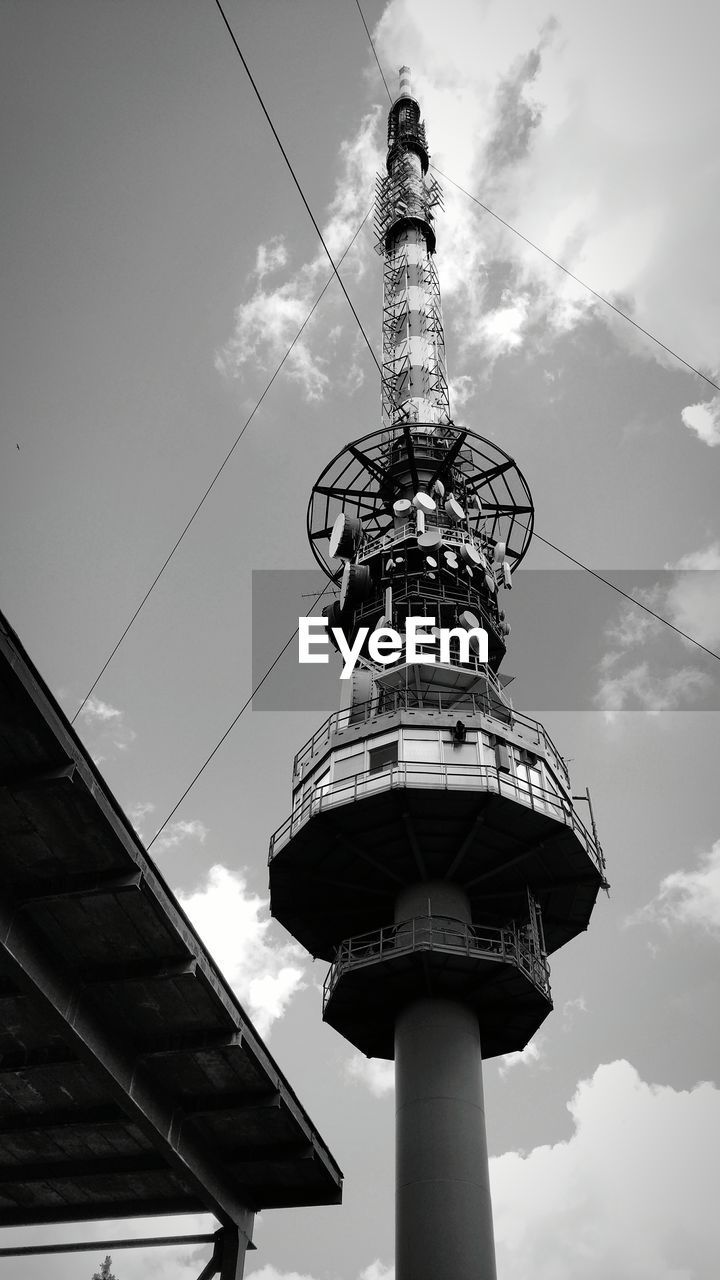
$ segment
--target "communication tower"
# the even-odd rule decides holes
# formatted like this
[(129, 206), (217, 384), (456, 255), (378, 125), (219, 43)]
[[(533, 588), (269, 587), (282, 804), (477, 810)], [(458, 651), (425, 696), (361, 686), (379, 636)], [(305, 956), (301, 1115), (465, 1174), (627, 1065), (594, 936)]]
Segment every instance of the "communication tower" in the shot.
[[(363, 1053), (396, 1062), (396, 1280), (493, 1280), (496, 1275), (482, 1090), (482, 1059), (523, 1049), (552, 1009), (548, 956), (587, 928), (599, 889), (606, 886), (604, 860), (591, 817), (589, 830), (575, 808), (566, 764), (541, 724), (514, 711), (500, 669), (510, 631), (503, 604), (532, 537), (533, 507), (527, 483), (513, 460), (498, 445), (451, 421), (439, 285), (434, 262), (434, 210), (443, 203), (439, 185), (430, 175), (426, 134), (407, 68), (401, 68), (399, 93), (389, 112), (387, 170), (377, 181), (376, 230), (384, 265), (382, 428), (350, 444), (331, 461), (312, 490), (307, 528), (314, 556), (339, 591), (325, 615), (352, 643), (361, 627), (405, 632), (408, 617), (454, 632), (442, 661), (428, 647), (425, 660), (409, 662), (406, 649), (389, 665), (373, 660), (367, 641), (351, 681), (342, 681), (341, 706), (295, 757), (292, 814), (271, 839), (270, 860), (271, 911), (312, 955), (332, 962), (324, 987), (323, 1018)], [(487, 662), (476, 633), (488, 633)]]

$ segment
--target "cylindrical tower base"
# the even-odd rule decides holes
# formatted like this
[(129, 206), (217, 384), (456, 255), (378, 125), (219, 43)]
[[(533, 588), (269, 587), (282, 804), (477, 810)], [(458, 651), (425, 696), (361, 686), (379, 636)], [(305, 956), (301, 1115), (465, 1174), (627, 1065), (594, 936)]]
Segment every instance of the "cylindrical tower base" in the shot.
[(444, 998), (420, 998), (410, 1003), (398, 1016), (395, 1033), (396, 1089), (396, 1280), (496, 1280), (496, 1270), (486, 1143), (479, 1028), (475, 1014), (460, 1004)]

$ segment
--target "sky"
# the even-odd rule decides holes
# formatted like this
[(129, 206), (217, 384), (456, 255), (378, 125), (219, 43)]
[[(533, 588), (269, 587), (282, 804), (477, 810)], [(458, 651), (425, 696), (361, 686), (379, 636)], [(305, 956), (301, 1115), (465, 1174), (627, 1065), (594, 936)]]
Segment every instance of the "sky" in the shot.
[[(264, 389), (331, 271), (212, 0), (1, 0), (0, 13), (2, 203), (0, 327), (0, 605), (68, 714), (74, 714)], [(713, 1190), (720, 1176), (718, 692), (717, 662), (535, 540), (505, 610), (513, 627), (506, 664), (518, 710), (538, 713), (569, 762), (576, 793), (589, 785), (612, 890), (600, 898), (589, 930), (552, 959), (554, 1011), (524, 1054), (484, 1064), (499, 1280), (711, 1280), (720, 1244)], [(435, 166), (713, 380), (720, 381), (718, 8), (703, 0), (679, 4), (514, 0), (366, 0), (363, 9), (392, 90), (400, 64), (412, 66)], [(437, 249), (454, 418), (514, 455), (534, 494), (537, 533), (614, 580), (710, 649), (720, 650), (720, 394), (445, 181)], [(378, 373), (336, 282), (327, 291), (178, 550), (75, 723), (110, 785), (148, 843), (251, 692), (253, 663), (270, 665), (303, 607), (313, 561), (303, 532), (310, 487), (336, 451), (381, 424)], [(309, 702), (292, 646), (267, 684), (272, 698), (245, 713), (151, 849), (346, 1174), (343, 1206), (263, 1213), (247, 1280), (393, 1280), (393, 1082), (391, 1065), (362, 1059), (320, 1020), (322, 969), (268, 916), (268, 839), (289, 813), (292, 756), (329, 714), (336, 671)], [(389, 104), (356, 5), (349, 0), (227, 0), (227, 14), (333, 255), (341, 255), (370, 208)], [(374, 351), (379, 351), (382, 271), (368, 223), (343, 263), (342, 274)], [(113, 1254), (117, 1280), (195, 1280), (204, 1253)], [(253, 619), (252, 571), (283, 571), (276, 615)], [(57, 1280), (92, 1274), (101, 1256), (53, 1260)], [(0, 1263), (17, 1280), (45, 1277), (46, 1262)], [(48, 1230), (5, 1232), (3, 1242), (49, 1239)], [(132, 1225), (133, 1234), (179, 1229), (175, 1220)], [(85, 1233), (122, 1234), (108, 1224)]]

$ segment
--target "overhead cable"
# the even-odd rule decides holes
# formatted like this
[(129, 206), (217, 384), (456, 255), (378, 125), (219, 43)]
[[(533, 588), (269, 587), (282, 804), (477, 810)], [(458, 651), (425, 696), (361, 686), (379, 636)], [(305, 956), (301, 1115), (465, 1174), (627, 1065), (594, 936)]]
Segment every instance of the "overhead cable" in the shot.
[[(190, 516), (163, 563), (109, 654), (72, 718), (74, 724), (121, 645), (169, 564), (236, 448), (286, 362), (337, 273), (331, 273), (300, 326), (242, 427)], [(371, 205), (339, 260), (340, 265), (351, 249), (373, 210)]]
[(684, 631), (669, 620), (655, 611), (642, 601), (626, 592), (611, 581), (541, 535), (533, 528), (533, 533), (540, 541), (619, 594), (632, 604), (643, 610), (710, 656), (720, 661), (720, 654), (708, 648), (695, 638)]
[[(703, 380), (716, 390), (720, 392), (720, 384), (711, 378), (662, 341), (604, 295), (594, 289), (535, 242), (435, 165), (431, 164), (430, 168), (444, 180), (452, 185), (480, 208), (594, 297), (619, 316), (694, 374)], [(393, 101), (388, 85), (379, 60), (375, 44), (366, 22), (359, 0), (355, 1), (389, 99)]]
[[(299, 633), (299, 624), (276, 656), (243, 705), (233, 719), (175, 804), (159, 827), (146, 847), (149, 850), (176, 812), (212, 760), (252, 701)], [(315, 597), (310, 610), (310, 615), (328, 588), (324, 587)]]
[(355, 319), (373, 360), (381, 376), (383, 375), (381, 366), (343, 281), (307, 199), (294, 169), (271, 118), (259, 89), (255, 81), (222, 6), (219, 0), (214, 1), (221, 16), (267, 121), (318, 237)]

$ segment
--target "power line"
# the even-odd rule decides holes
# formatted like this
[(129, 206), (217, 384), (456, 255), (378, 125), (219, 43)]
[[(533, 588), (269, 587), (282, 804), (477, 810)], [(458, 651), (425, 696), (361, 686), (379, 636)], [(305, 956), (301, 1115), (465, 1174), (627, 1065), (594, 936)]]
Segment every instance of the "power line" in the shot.
[(258, 88), (221, 4), (220, 0), (214, 0), (264, 114), (300, 196), (334, 272), (371, 355), (382, 379), (383, 373), (381, 366), (347, 290), (298, 179), (292, 164), (282, 143)]
[[(199, 779), (252, 701), (290, 646), (298, 635), (299, 630), (298, 626), (278, 653), (243, 705), (233, 719), (180, 797), (168, 814), (146, 847), (148, 851), (172, 818), (195, 784)], [(322, 596), (326, 593), (328, 588), (324, 587), (315, 597), (309, 613), (312, 612)]]
[[(121, 645), (169, 564), (247, 429), (264, 400), (337, 273), (333, 272), (329, 277), (311, 307), (244, 424), (214, 475), (152, 582), (148, 588), (84, 697), (71, 721), (74, 724)], [(363, 228), (373, 209), (371, 205), (339, 260), (339, 265), (343, 262)]]
[(705, 381), (716, 390), (720, 392), (720, 385), (654, 335), (606, 297), (594, 289), (547, 252), (450, 177), (434, 165), (429, 166), (444, 180), (448, 182), (502, 225), (511, 231), (535, 251), (610, 309), (697, 376)]
[(687, 640), (710, 656), (720, 661), (720, 654), (708, 648), (692, 636), (682, 630), (669, 620), (652, 609), (647, 605), (621, 588), (538, 533), (533, 530), (535, 536), (543, 543), (616, 592), (634, 605), (643, 610)]
[[(488, 206), (435, 165), (429, 165), (444, 181), (448, 182), (489, 215), (584, 289), (697, 376), (704, 380), (717, 391), (720, 391), (720, 385), (658, 338), (605, 296), (593, 288)], [(355, 1), (381, 76), (391, 103), (393, 100), (379, 60), (375, 44), (367, 25), (359, 0)]]
[(377, 64), (378, 69), (388, 95), (389, 99), (392, 105), (393, 99), (389, 87), (381, 66), (373, 39), (370, 32), (362, 9), (359, 0), (355, 0), (364, 27)]

